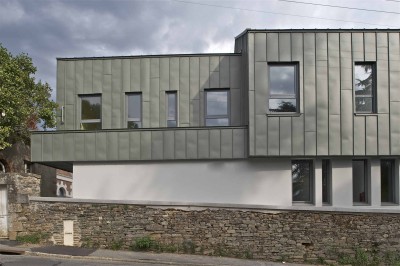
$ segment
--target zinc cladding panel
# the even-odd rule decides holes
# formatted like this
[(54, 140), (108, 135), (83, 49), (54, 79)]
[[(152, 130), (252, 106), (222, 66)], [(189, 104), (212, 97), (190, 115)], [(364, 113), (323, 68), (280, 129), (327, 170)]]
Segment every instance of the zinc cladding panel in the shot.
[(129, 67), (131, 66), (130, 59), (123, 59), (122, 62), (122, 91), (125, 92), (129, 92), (130, 90), (130, 84), (131, 80), (130, 73), (131, 68)]
[(377, 78), (376, 77), (377, 85), (377, 109), (378, 113), (389, 113), (389, 91), (388, 68), (388, 45), (387, 38), (388, 38), (386, 33), (377, 33), (377, 60), (376, 64), (377, 72), (376, 70)]
[(107, 135), (106, 139), (107, 143), (107, 160), (112, 160), (110, 161), (118, 160), (118, 134), (117, 134), (114, 132), (107, 132), (106, 135)]
[(85, 156), (85, 160), (88, 161), (92, 161), (96, 160), (96, 133), (89, 132), (84, 134), (84, 142)]
[(240, 129), (233, 129), (233, 138), (232, 136), (233, 142), (233, 158), (242, 158), (246, 157), (247, 153), (247, 149), (246, 148), (248, 141), (246, 137), (245, 131)]
[(66, 90), (65, 95), (66, 99), (65, 100), (66, 104), (74, 104), (75, 102), (75, 61), (67, 61), (66, 64), (66, 73), (65, 88)]
[(389, 73), (390, 101), (400, 101), (400, 46), (399, 33), (389, 33)]
[(141, 153), (140, 159), (143, 160), (151, 160), (151, 132), (149, 131), (143, 131), (141, 132), (140, 133), (140, 155)]
[(170, 160), (174, 159), (175, 151), (175, 142), (174, 144), (175, 136), (175, 132), (171, 130), (172, 131), (164, 131), (163, 134), (163, 158), (169, 160)]
[(43, 157), (42, 156), (43, 154), (42, 150), (43, 146), (42, 139), (42, 135), (40, 134), (32, 134), (31, 137), (31, 158), (32, 162), (38, 162), (43, 161)]
[[(94, 64), (92, 60), (85, 60), (83, 66), (83, 90), (79, 93), (88, 94), (89, 94), (93, 92), (93, 83), (94, 79), (93, 74), (94, 74), (93, 67)], [(101, 60), (95, 60), (101, 63), (101, 66), (99, 67), (103, 68)]]
[(76, 94), (80, 94), (83, 93), (84, 87), (84, 61), (76, 61), (75, 64), (75, 80)]
[(163, 159), (163, 132), (161, 131), (152, 131), (151, 134), (151, 154), (152, 160), (159, 160)]
[(189, 58), (187, 57), (182, 57), (181, 59), (180, 57), (179, 68), (179, 103), (179, 115), (178, 117), (179, 121), (179, 125), (182, 126), (188, 127), (190, 125), (189, 120), (190, 101), (189, 94), (189, 89), (190, 91), (189, 84)]
[(130, 148), (129, 141), (129, 132), (118, 132), (118, 156), (119, 160), (129, 160), (129, 146)]
[(197, 134), (198, 134), (197, 130), (187, 130), (186, 135), (186, 143), (187, 141), (186, 149), (186, 153), (187, 159), (197, 159), (198, 155), (198, 138)]
[[(63, 105), (64, 107), (65, 105), (65, 63), (66, 62), (58, 60), (60, 61), (57, 61), (57, 86), (56, 97), (57, 103), (61, 109)], [(57, 117), (57, 127), (59, 130), (63, 130), (65, 126), (64, 124), (61, 124), (61, 111), (62, 110), (58, 109), (60, 113)]]
[(367, 116), (366, 119), (366, 154), (369, 155), (376, 155), (378, 154), (377, 150), (378, 144), (377, 127), (378, 129), (377, 117), (375, 116)]
[(279, 139), (280, 143), (279, 147), (280, 151), (280, 155), (292, 155), (292, 130), (291, 126), (292, 122), (292, 118), (290, 117), (281, 117), (279, 126), (280, 128), (280, 137)]
[(290, 33), (279, 33), (279, 61), (291, 61), (291, 39)]
[(75, 149), (74, 142), (74, 133), (65, 133), (63, 139), (64, 143), (63, 144), (63, 152), (64, 160), (67, 161), (73, 161), (74, 159), (74, 147)]
[(96, 132), (96, 160), (107, 160), (107, 132), (98, 132), (100, 131)]
[(329, 124), (329, 116), (328, 111), (329, 113), (328, 101), (329, 103), (328, 94), (328, 89), (327, 66), (327, 61), (317, 61), (316, 74), (316, 81), (317, 93), (316, 97), (317, 111), (316, 115), (317, 121), (317, 155), (328, 155), (329, 144), (328, 138), (329, 132), (328, 128)]
[(207, 130), (199, 130), (198, 133), (198, 158), (201, 159), (208, 159), (209, 157), (209, 131)]
[(190, 86), (189, 95), (190, 107), (189, 112), (189, 116), (190, 126), (193, 127), (198, 127), (200, 124), (200, 105), (199, 107), (200, 101), (200, 61), (199, 57), (191, 57), (189, 63), (190, 72), (189, 75), (189, 88)]
[(135, 131), (129, 133), (129, 159), (132, 160), (140, 160), (141, 158), (141, 132)]
[(130, 91), (140, 91), (141, 89), (141, 59), (131, 59), (130, 62)]
[(210, 159), (216, 159), (221, 157), (221, 137), (220, 130), (210, 130), (209, 132), (210, 150)]
[[(390, 130), (395, 130), (397, 129), (399, 124), (393, 123), (389, 119), (389, 114), (380, 114), (378, 117), (378, 150), (378, 154), (381, 155), (387, 155), (391, 154), (390, 150), (395, 144), (396, 146), (396, 140), (398, 143), (398, 140), (391, 138), (390, 134)], [(395, 117), (396, 115), (396, 110), (391, 108), (391, 112), (390, 117)], [(391, 105), (392, 107), (392, 102)], [(389, 126), (392, 125), (394, 126)]]
[(165, 96), (164, 93), (160, 94), (159, 83), (159, 78), (151, 78), (150, 83), (150, 127), (160, 127), (160, 108), (159, 110), (160, 102), (160, 98)]
[(303, 115), (298, 117), (293, 117), (292, 120), (292, 155), (304, 155), (304, 143), (305, 141), (304, 136), (305, 138), (304, 131), (304, 119)]
[(229, 88), (230, 86), (230, 57), (228, 56), (221, 56), (220, 59), (219, 71), (220, 73), (219, 77), (220, 79), (220, 87), (223, 88)]
[[(400, 155), (400, 127), (398, 126), (394, 126), (390, 127), (391, 147), (391, 154), (394, 155)], [(390, 124), (393, 125), (400, 125), (400, 102), (391, 102), (390, 105), (391, 112), (390, 115)], [(379, 153), (381, 154), (381, 152), (379, 149)]]
[[(93, 78), (92, 89), (93, 93), (101, 93), (103, 89), (103, 73), (102, 60), (93, 60)], [(85, 80), (84, 84), (86, 82)]]
[(175, 159), (185, 159), (186, 157), (186, 131), (184, 130), (178, 130), (176, 131), (175, 132)]
[(365, 143), (366, 139), (365, 132), (366, 128), (365, 127), (365, 122), (366, 120), (364, 116), (358, 116), (354, 118), (354, 155), (365, 155), (366, 147)]
[(268, 117), (268, 155), (279, 155), (279, 143), (280, 145), (279, 136), (279, 117)]
[(53, 137), (52, 155), (52, 159), (55, 161), (64, 161), (63, 154), (64, 156), (63, 148), (64, 140), (63, 142), (64, 134), (54, 134)]
[(221, 129), (221, 158), (232, 158), (233, 154), (233, 133), (232, 129)]

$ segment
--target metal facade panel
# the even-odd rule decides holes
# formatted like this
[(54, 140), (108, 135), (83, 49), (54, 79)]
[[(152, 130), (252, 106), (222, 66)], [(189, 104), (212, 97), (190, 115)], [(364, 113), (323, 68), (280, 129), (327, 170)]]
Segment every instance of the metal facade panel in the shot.
[(230, 57), (228, 56), (221, 56), (220, 59), (220, 72), (220, 87), (223, 88), (229, 88), (230, 86)]
[(328, 40), (327, 33), (316, 33), (315, 42), (316, 40), (315, 48), (316, 46), (316, 60), (319, 61), (324, 61), (328, 60)]
[(230, 92), (231, 105), (230, 106), (230, 122), (231, 126), (238, 126), (242, 125), (241, 119), (241, 115), (243, 111), (244, 107), (242, 104), (241, 94), (241, 90), (239, 89), (231, 89)]
[(328, 77), (329, 99), (329, 115), (340, 115), (340, 62), (339, 57), (340, 59), (339, 52), (339, 34), (335, 33), (329, 33), (328, 36)]
[(390, 97), (390, 101), (400, 101), (400, 89), (399, 91), (400, 85), (400, 54), (399, 33), (389, 33), (389, 68), (390, 66), (389, 73), (389, 77)]
[(267, 61), (279, 61), (279, 34), (277, 33), (267, 33)]
[(316, 155), (316, 132), (305, 132), (305, 155), (309, 155), (312, 156)]
[(219, 66), (220, 68), (220, 57), (218, 56), (211, 56), (210, 59), (210, 72), (214, 72), (214, 71), (218, 72), (220, 71)]
[(172, 130), (168, 130), (166, 131), (162, 131), (163, 133), (163, 158), (169, 160), (170, 160), (174, 159), (175, 151), (175, 141), (174, 143), (175, 137), (175, 132)]
[(365, 116), (355, 116), (354, 119), (354, 155), (365, 155), (366, 149), (366, 133), (365, 135), (366, 130), (365, 125), (366, 127), (366, 121)]
[(233, 133), (232, 129), (221, 129), (221, 158), (232, 158), (233, 156)]
[[(400, 125), (400, 113), (400, 102), (391, 102), (390, 105), (391, 112), (390, 117), (390, 125), (394, 125), (390, 127), (391, 151), (391, 155), (400, 155)], [(379, 146), (382, 146), (381, 145), (380, 140), (381, 142), (381, 130), (380, 128), (381, 124), (379, 120), (379, 129), (378, 134), (379, 142)], [(379, 154), (381, 154), (381, 148), (379, 147)]]
[(106, 161), (107, 159), (107, 132), (96, 132), (96, 138), (95, 136), (96, 144), (96, 160), (99, 161)]
[(96, 159), (96, 133), (90, 133), (88, 132), (84, 134), (85, 156), (85, 161), (95, 161)]
[(280, 155), (292, 155), (292, 122), (292, 118), (290, 117), (281, 117), (280, 120), (280, 135), (279, 139), (280, 143), (279, 145), (280, 151)]
[(130, 91), (141, 91), (141, 59), (131, 59), (130, 62)]
[(210, 88), (220, 88), (220, 72), (218, 71), (211, 71), (210, 74)]
[(129, 160), (129, 133), (131, 132), (118, 132), (118, 156), (119, 160)]
[(255, 155), (267, 155), (267, 118), (265, 114), (260, 114), (262, 115), (256, 115), (255, 118)]
[(302, 61), (303, 59), (303, 34), (301, 33), (291, 33), (291, 50), (292, 60), (295, 61)]
[(220, 130), (218, 129), (213, 129), (209, 131), (210, 147), (210, 159), (214, 159), (221, 158), (221, 137)]
[(66, 62), (64, 61), (57, 61), (57, 81), (56, 79), (57, 85), (56, 97), (57, 102), (60, 106), (63, 105), (65, 105), (65, 66)]
[(142, 101), (147, 102), (150, 100), (150, 60), (147, 58), (143, 58), (141, 59), (140, 84), (140, 89), (142, 92)]
[(141, 132), (137, 131), (131, 131), (129, 135), (129, 159), (132, 160), (140, 160), (141, 158)]
[(255, 107), (254, 105), (256, 115), (261, 115), (261, 114), (265, 116), (267, 107), (266, 105), (267, 103), (267, 95), (269, 95), (268, 91), (268, 67), (267, 62), (255, 62), (255, 74), (254, 78), (255, 90)]
[(150, 61), (150, 78), (159, 78), (160, 76), (160, 59), (158, 58), (151, 58)]
[(112, 73), (111, 60), (107, 59), (104, 59), (103, 62), (103, 74), (106, 75), (111, 75)]
[(291, 39), (290, 33), (279, 33), (279, 61), (284, 61), (288, 62), (292, 60), (291, 57)]
[(113, 161), (114, 160), (118, 160), (118, 134), (115, 133), (117, 132), (108, 132), (106, 133), (107, 137), (107, 160), (109, 160)]
[(179, 130), (175, 131), (175, 159), (186, 159), (186, 131), (184, 130)]
[(246, 130), (240, 129), (233, 129), (233, 158), (243, 158), (246, 156), (247, 152), (247, 142), (248, 144), (246, 137), (247, 132), (244, 131)]
[(130, 66), (131, 64), (130, 59), (123, 59), (122, 62), (122, 91), (125, 92), (129, 92), (130, 90), (131, 84), (130, 86), (131, 78), (130, 76), (131, 72)]
[(367, 116), (366, 119), (366, 155), (376, 155), (378, 154), (377, 150), (378, 146), (378, 136), (377, 131), (378, 125), (377, 120), (377, 116)]
[(142, 124), (143, 128), (149, 128), (150, 126), (150, 102), (146, 101), (144, 102), (142, 102)]
[(261, 61), (267, 61), (267, 39), (267, 34), (265, 33), (255, 33), (254, 36), (254, 50), (255, 60), (256, 62)]
[(254, 89), (252, 92), (250, 89), (249, 94), (249, 151), (250, 155), (255, 155), (255, 143), (256, 145), (255, 136), (255, 116), (256, 116), (254, 111), (255, 101), (255, 93)]
[(53, 152), (52, 154), (53, 148), (53, 135), (47, 134), (43, 134), (42, 139), (42, 157), (44, 162), (53, 160)]
[(236, 56), (232, 56), (234, 57), (230, 57), (230, 75), (229, 73), (230, 79), (230, 89), (235, 88), (239, 89), (242, 88), (241, 79), (241, 78), (244, 73), (242, 73), (241, 68), (242, 61), (242, 57)]
[[(93, 75), (92, 92), (95, 93), (101, 93), (103, 89), (103, 65), (102, 60), (93, 60)], [(87, 83), (85, 80), (85, 84)]]
[[(69, 105), (65, 105), (65, 122), (64, 129), (69, 130), (77, 129), (75, 127), (75, 105), (71, 105), (67, 104)], [(79, 115), (80, 117), (80, 114)]]
[(317, 155), (329, 155), (329, 122), (329, 107), (328, 84), (327, 65), (327, 61), (317, 61), (316, 76), (316, 86), (317, 90), (316, 99), (317, 109), (316, 113), (317, 125)]
[(169, 89), (172, 90), (179, 90), (179, 79), (180, 81), (179, 72), (180, 69), (179, 64), (180, 62), (179, 57), (171, 57), (169, 63), (169, 72), (170, 70), (169, 77)]
[(375, 61), (376, 59), (376, 37), (375, 33), (364, 33), (364, 44), (365, 60), (368, 61)]
[(353, 88), (353, 66), (351, 52), (351, 34), (349, 33), (340, 33), (340, 70), (341, 86), (341, 90), (352, 90)]
[(305, 134), (304, 127), (304, 119), (303, 115), (298, 117), (293, 117), (292, 120), (292, 155), (296, 156), (297, 155), (304, 155), (304, 138)]
[(31, 137), (31, 158), (32, 162), (38, 162), (43, 161), (43, 155), (42, 148), (43, 150), (42, 136), (44, 135), (40, 134), (32, 134)]
[(334, 115), (329, 115), (329, 155), (341, 155), (341, 126), (340, 115), (332, 114)]
[(163, 132), (161, 131), (152, 131), (151, 134), (151, 156), (152, 160), (162, 160), (164, 156), (163, 147)]
[(81, 61), (75, 61), (75, 83), (76, 89), (75, 94), (79, 94), (83, 93), (84, 89), (84, 61), (79, 60)]
[(377, 66), (378, 70), (377, 71), (377, 80), (376, 78), (377, 84), (377, 112), (380, 113), (389, 113), (389, 88), (388, 71), (386, 70), (379, 70), (382, 65), (386, 65), (387, 67), (387, 61), (378, 61)]
[(187, 159), (197, 159), (198, 155), (198, 148), (197, 137), (198, 131), (196, 130), (187, 130), (186, 133), (186, 153)]
[[(390, 135), (391, 130), (397, 130), (399, 124), (393, 123), (391, 123), (392, 126), (389, 124), (393, 118), (397, 115), (396, 112), (396, 108), (392, 109), (391, 107), (391, 113), (389, 118), (389, 114), (380, 114), (378, 117), (378, 140), (379, 138), (378, 145), (378, 154), (381, 155), (390, 155), (391, 148), (393, 148), (396, 144), (396, 139), (393, 139), (393, 136)], [(395, 106), (393, 101), (393, 104), (392, 102), (390, 107)], [(391, 144), (392, 146), (389, 145)]]
[[(159, 78), (151, 78), (150, 83), (150, 127), (155, 128), (160, 127), (160, 120), (164, 120), (165, 111), (164, 110), (160, 110), (160, 99), (161, 97), (165, 98), (165, 94), (164, 92), (160, 93), (159, 82)], [(162, 114), (162, 116), (159, 115)]]
[(102, 127), (103, 129), (107, 129), (111, 128), (111, 119), (112, 119), (111, 115), (112, 109), (111, 88), (111, 75), (103, 75), (103, 91), (101, 100), (102, 108), (101, 112), (102, 120)]
[(190, 88), (189, 81), (189, 58), (187, 57), (181, 57), (180, 60), (180, 64), (179, 81), (180, 79), (179, 88), (179, 98), (178, 96), (179, 104), (179, 115), (178, 117), (180, 126), (189, 126), (190, 124), (189, 118), (190, 108), (190, 103), (189, 92)]
[(83, 132), (81, 133), (74, 133), (75, 137), (74, 141), (75, 147), (74, 152), (75, 150), (75, 155), (74, 157), (75, 161), (84, 161), (85, 159), (85, 149), (84, 142), (85, 142), (84, 138), (84, 134)]
[(75, 102), (75, 61), (67, 61), (66, 64), (66, 83), (65, 81), (66, 86), (65, 90), (66, 90), (65, 94), (66, 98), (66, 104), (74, 104)]
[(353, 155), (353, 109), (352, 90), (342, 90), (341, 93), (341, 130), (342, 144), (341, 142), (342, 148), (342, 155)]
[(268, 155), (279, 155), (279, 143), (280, 145), (279, 136), (279, 117), (268, 117), (268, 122), (267, 120), (268, 128), (268, 138), (267, 136), (268, 144)]
[(152, 155), (151, 152), (151, 131), (141, 131), (140, 134), (140, 159), (143, 160), (151, 160)]
[[(84, 60), (83, 80), (83, 91), (80, 93), (88, 94), (93, 92), (93, 61), (91, 60)], [(102, 62), (101, 60), (100, 62)]]
[(121, 128), (122, 126), (122, 121), (125, 113), (122, 107), (122, 99), (123, 94), (121, 92), (117, 92), (113, 91), (111, 94), (112, 103), (111, 124), (111, 128)]
[(250, 91), (254, 91), (254, 79), (249, 77), (254, 77), (255, 57), (255, 53), (254, 36), (255, 34), (254, 33), (250, 33), (249, 35), (248, 33), (248, 83), (249, 85), (248, 90)]
[(352, 53), (353, 61), (365, 61), (364, 58), (364, 34), (362, 33), (352, 33)]
[(209, 157), (209, 131), (207, 130), (199, 130), (198, 133), (198, 158), (201, 159), (208, 159)]
[(305, 65), (304, 68), (304, 103), (305, 125), (305, 131), (312, 132), (316, 132), (316, 85), (315, 66), (309, 66)]
[(170, 63), (170, 58), (160, 58), (160, 91), (173, 90), (173, 88), (170, 88), (169, 77), (170, 79), (170, 67), (169, 69)]
[(193, 127), (199, 127), (200, 125), (200, 105), (199, 107), (200, 101), (198, 100), (191, 100), (190, 103), (190, 118), (189, 116), (190, 122), (190, 126)]
[(209, 62), (210, 58), (208, 57), (200, 57), (200, 61), (199, 65), (200, 69), (200, 90), (203, 90), (210, 87), (209, 83), (210, 77), (210, 69)]
[[(74, 148), (75, 148), (74, 141), (74, 133), (65, 133), (63, 139), (63, 156), (65, 161), (74, 161), (75, 157), (75, 153)], [(34, 150), (34, 147), (32, 147), (32, 150)], [(32, 136), (34, 136), (33, 134)]]
[[(200, 96), (200, 58), (198, 57), (190, 57), (189, 64), (189, 68), (190, 70), (189, 75), (190, 77), (189, 82), (190, 90), (189, 94), (190, 96), (190, 100), (195, 100), (195, 99), (199, 100)], [(192, 119), (190, 119), (191, 124), (192, 123)]]

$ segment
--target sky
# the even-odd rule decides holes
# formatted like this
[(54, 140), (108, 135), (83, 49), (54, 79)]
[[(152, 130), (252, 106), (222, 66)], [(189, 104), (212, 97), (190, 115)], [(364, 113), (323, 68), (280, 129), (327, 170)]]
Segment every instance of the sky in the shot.
[(26, 53), (30, 56), (38, 69), (35, 79), (48, 82), (53, 89), (52, 98), (55, 99), (56, 79), (56, 57), (116, 56), (176, 53), (226, 53), (233, 52), (234, 38), (247, 28), (260, 29), (314, 28), (400, 28), (400, 0), (266, 0), (262, 1), (250, 0), (214, 1), (196, 0), (35, 0), (0, 0), (0, 43), (13, 54)]

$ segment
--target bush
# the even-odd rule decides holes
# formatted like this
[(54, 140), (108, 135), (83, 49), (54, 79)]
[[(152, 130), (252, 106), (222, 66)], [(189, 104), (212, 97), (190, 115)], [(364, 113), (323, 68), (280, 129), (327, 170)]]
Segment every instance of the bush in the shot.
[(154, 240), (152, 240), (149, 236), (145, 236), (143, 237), (137, 238), (132, 246), (133, 250), (149, 250), (154, 244)]

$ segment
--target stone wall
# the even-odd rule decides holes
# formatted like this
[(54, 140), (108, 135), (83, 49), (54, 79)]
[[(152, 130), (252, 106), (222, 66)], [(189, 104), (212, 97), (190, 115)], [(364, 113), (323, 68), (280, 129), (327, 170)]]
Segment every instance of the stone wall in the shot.
[(224, 255), (228, 256), (249, 257), (271, 260), (283, 260), (301, 262), (312, 260), (330, 259), (336, 260), (340, 253), (354, 253), (356, 248), (382, 253), (400, 251), (400, 214), (378, 213), (359, 213), (308, 211), (248, 210), (217, 208), (181, 208), (116, 204), (64, 202), (55, 202), (35, 200), (23, 205), (19, 214), (23, 230), (18, 234), (25, 235), (45, 232), (47, 241), (51, 241), (57, 245), (63, 245), (63, 220), (74, 220), (74, 245), (87, 245), (110, 248), (115, 243), (122, 243), (122, 248), (127, 249), (140, 237), (149, 236), (160, 244), (170, 246), (181, 246), (189, 243), (196, 254)]

